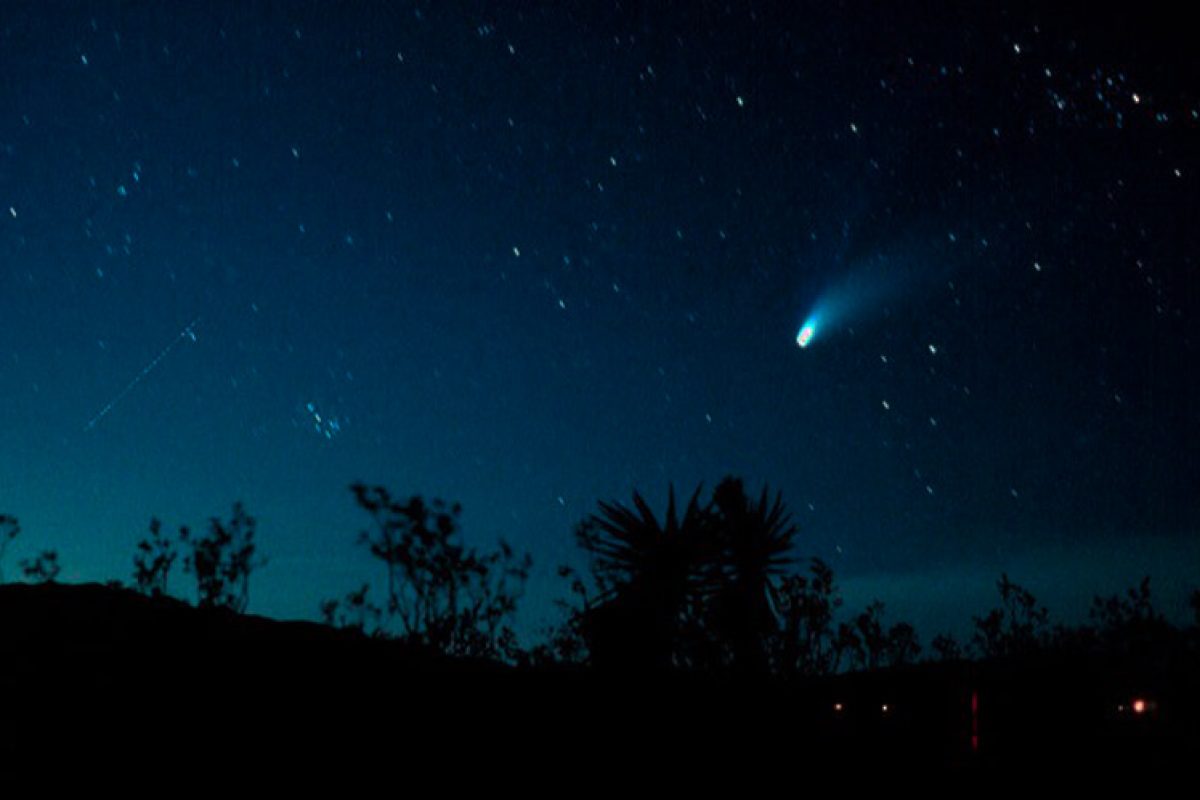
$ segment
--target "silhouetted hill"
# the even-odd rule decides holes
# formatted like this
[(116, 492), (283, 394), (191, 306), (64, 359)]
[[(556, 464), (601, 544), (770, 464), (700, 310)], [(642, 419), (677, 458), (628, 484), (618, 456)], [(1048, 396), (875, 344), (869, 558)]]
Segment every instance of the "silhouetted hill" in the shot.
[(739, 763), (757, 763), (765, 775), (836, 763), (903, 765), (913, 770), (934, 764), (1006, 769), (1012, 764), (1085, 762), (1118, 754), (1130, 763), (1171, 763), (1196, 748), (1194, 675), (1184, 661), (1153, 670), (1067, 658), (998, 664), (934, 664), (811, 680), (752, 679), (671, 672), (607, 675), (576, 667), (518, 669), (495, 663), (449, 659), (401, 644), (307, 622), (287, 622), (194, 607), (172, 598), (153, 598), (103, 585), (0, 585), (0, 745), (10, 753), (202, 753), (358, 755), (403, 753), (409, 763), (445, 767), (466, 763), (599, 765), (622, 758), (622, 768), (688, 769), (705, 760), (729, 770)]
[[(353, 632), (302, 621), (285, 622), (218, 609), (200, 609), (169, 597), (150, 598), (132, 591), (100, 585), (0, 585), (0, 688), (7, 708), (0, 720), (0, 746), (19, 751), (83, 747), (219, 744), (269, 750), (299, 738), (315, 747), (345, 745), (346, 727), (398, 705), (421, 710), (427, 728), (436, 728), (441, 714), (433, 710), (435, 696), (444, 707), (470, 701), (474, 687), (482, 687), (486, 677), (507, 670), (503, 665), (449, 659), (395, 642), (372, 639)], [(445, 703), (447, 685), (455, 683), (455, 703)]]

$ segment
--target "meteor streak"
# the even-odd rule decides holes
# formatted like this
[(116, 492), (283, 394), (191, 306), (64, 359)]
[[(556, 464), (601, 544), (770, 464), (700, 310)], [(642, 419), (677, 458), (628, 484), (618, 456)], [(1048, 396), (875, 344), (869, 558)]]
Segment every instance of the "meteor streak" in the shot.
[(160, 362), (164, 359), (179, 342), (186, 338), (196, 342), (196, 335), (194, 329), (201, 317), (197, 317), (180, 331), (172, 341), (153, 359), (116, 395), (93, 416), (85, 426), (84, 431), (91, 430), (152, 371), (157, 367)]

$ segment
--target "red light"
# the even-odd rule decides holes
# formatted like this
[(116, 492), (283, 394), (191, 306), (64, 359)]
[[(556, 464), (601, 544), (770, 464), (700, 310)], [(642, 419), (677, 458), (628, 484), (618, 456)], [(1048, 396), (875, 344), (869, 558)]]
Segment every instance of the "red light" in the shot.
[(833, 708), (835, 712), (839, 713), (843, 711), (843, 704), (839, 702), (834, 704)]
[(979, 748), (979, 697), (977, 691), (972, 691), (970, 698), (971, 726), (970, 744), (973, 752), (978, 752)]
[(1132, 709), (1135, 714), (1143, 714), (1147, 709), (1147, 704), (1145, 700), (1139, 698), (1132, 701)]

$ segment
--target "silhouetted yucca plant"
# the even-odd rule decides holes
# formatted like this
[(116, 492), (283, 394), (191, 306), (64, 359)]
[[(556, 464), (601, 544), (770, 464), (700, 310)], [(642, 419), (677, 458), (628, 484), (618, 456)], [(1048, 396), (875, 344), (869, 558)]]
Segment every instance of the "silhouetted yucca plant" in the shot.
[(720, 546), (708, 513), (699, 504), (700, 486), (694, 492), (680, 516), (677, 511), (673, 487), (669, 487), (667, 510), (661, 522), (641, 495), (634, 491), (632, 507), (616, 502), (599, 502), (599, 510), (581, 523), (576, 530), (577, 543), (591, 556), (591, 566), (600, 594), (578, 625), (596, 666), (623, 668), (663, 668), (675, 664), (681, 635), (694, 602), (715, 588), (715, 576), (710, 566)]

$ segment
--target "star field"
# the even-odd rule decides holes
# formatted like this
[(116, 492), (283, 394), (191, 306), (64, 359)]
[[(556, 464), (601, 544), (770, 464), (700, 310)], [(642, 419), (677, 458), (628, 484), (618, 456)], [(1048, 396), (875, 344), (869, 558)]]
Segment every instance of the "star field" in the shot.
[[(484, 544), (502, 536), (535, 555), (528, 618), (550, 614), (555, 565), (578, 558), (570, 532), (599, 500), (714, 484), (729, 472), (780, 488), (800, 524), (800, 552), (829, 559), (855, 601), (877, 596), (923, 629), (965, 624), (1003, 569), (1023, 578), (1058, 612), (1151, 573), (1169, 611), (1195, 583), (1199, 486), (1196, 347), (1200, 68), (1183, 34), (1151, 9), (1109, 13), (1070, 3), (1049, 14), (1031, 5), (925, 14), (850, 5), (739, 4), (133, 3), (76, 3), (48, 13), (41, 3), (6, 3), (0, 30), (0, 509), (22, 519), (22, 548), (58, 548), (66, 581), (128, 577), (131, 555), (151, 516), (194, 526), (244, 500), (270, 561), (252, 588), (251, 611), (313, 618), (319, 600), (376, 577), (354, 537), (365, 523), (347, 487), (354, 480), (462, 502), (464, 536)], [(802, 337), (810, 311), (832, 297), (839, 309)]]

